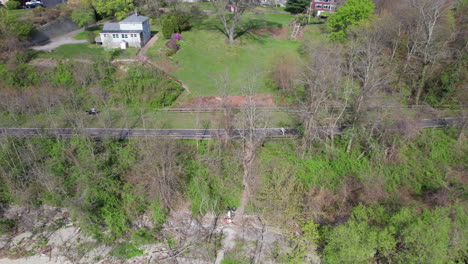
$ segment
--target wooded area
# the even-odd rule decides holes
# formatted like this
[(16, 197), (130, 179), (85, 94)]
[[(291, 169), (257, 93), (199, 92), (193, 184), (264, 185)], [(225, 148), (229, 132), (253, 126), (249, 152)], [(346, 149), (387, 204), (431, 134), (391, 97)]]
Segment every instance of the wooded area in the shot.
[[(468, 1), (423, 0), (393, 1), (348, 0), (322, 25), (318, 28), (319, 36), (307, 35), (301, 41), (298, 56), (280, 55), (270, 64), (268, 85), (274, 87), (276, 103), (294, 109), (290, 117), (300, 135), (286, 139), (267, 139), (262, 129), (272, 127), (272, 122), (255, 100), (261, 80), (259, 71), (243, 74), (239, 90), (245, 100), (239, 110), (223, 103), (230, 87), (236, 85), (230, 72), (211, 78), (218, 88), (222, 107), (218, 119), (202, 126), (224, 129), (227, 135), (216, 140), (92, 139), (81, 137), (68, 139), (0, 137), (0, 235), (7, 236), (25, 230), (26, 224), (17, 219), (5, 218), (2, 213), (15, 206), (38, 208), (48, 206), (67, 209), (71, 220), (98, 243), (116, 246), (110, 255), (122, 259), (143, 255), (142, 245), (162, 243), (170, 253), (169, 259), (181, 257), (214, 261), (221, 248), (226, 251), (223, 263), (312, 263), (318, 257), (325, 263), (466, 263), (468, 259), (467, 146), (464, 127), (421, 129), (414, 125), (414, 120), (449, 115), (466, 119), (468, 52), (467, 24)], [(84, 115), (84, 109), (98, 108), (105, 127), (112, 127), (109, 109), (118, 109), (128, 128), (140, 121), (146, 129), (143, 112), (171, 106), (189, 97), (187, 90), (167, 73), (150, 63), (121, 64), (113, 62), (112, 52), (102, 56), (76, 59), (55, 59), (51, 64), (38, 66), (31, 63), (42, 54), (28, 49), (27, 37), (34, 30), (0, 7), (0, 118), (19, 125), (28, 118), (44, 120), (44, 126), (82, 128), (90, 117)], [(280, 230), (281, 238), (261, 256), (262, 239), (248, 245), (225, 248), (223, 243), (230, 234), (215, 232), (218, 220), (223, 218), (228, 208), (237, 207), (233, 220), (236, 225), (251, 217), (265, 229)], [(171, 19), (182, 13), (187, 20), (198, 27), (206, 19), (217, 19), (217, 34), (225, 35), (231, 50), (246, 48), (249, 40), (237, 37), (243, 16), (248, 15), (255, 4), (250, 1), (233, 13), (224, 12), (228, 2), (220, 1), (211, 18), (192, 14), (180, 3), (169, 3)], [(126, 0), (107, 6), (101, 1), (71, 1), (70, 5), (89, 9), (103, 16), (121, 16), (120, 4), (130, 8), (135, 3)], [(174, 235), (176, 227), (188, 219), (206, 223), (207, 215), (215, 219), (212, 229)], [(142, 1), (137, 6), (161, 25), (164, 18), (157, 3)], [(240, 138), (233, 139), (231, 132), (236, 128), (243, 129)], [(349, 128), (339, 135), (332, 128), (345, 125)], [(127, 117), (130, 110), (143, 113), (132, 118)], [(7, 250), (1, 250), (1, 256), (14, 256)], [(255, 248), (255, 254), (246, 253), (249, 247)], [(180, 42), (182, 51), (190, 42)]]

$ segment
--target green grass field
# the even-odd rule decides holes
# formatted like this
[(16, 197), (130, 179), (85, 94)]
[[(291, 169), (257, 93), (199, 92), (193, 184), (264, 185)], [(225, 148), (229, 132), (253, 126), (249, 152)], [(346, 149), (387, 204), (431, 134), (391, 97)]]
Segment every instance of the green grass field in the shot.
[(138, 49), (131, 47), (125, 50), (121, 50), (117, 49), (113, 50), (106, 50), (102, 47), (98, 45), (85, 43), (78, 44), (68, 44), (62, 45), (58, 47), (50, 53), (43, 53), (38, 57), (46, 58), (83, 59), (90, 59), (100, 57), (109, 57), (113, 59), (122, 58), (131, 58), (137, 53)]
[(88, 33), (93, 32), (97, 37), (102, 30), (103, 26), (98, 26), (90, 28), (89, 28), (84, 31), (81, 32), (74, 36), (74, 39), (80, 40), (84, 40), (87, 39)]
[(26, 18), (30, 16), (33, 9), (18, 9), (16, 10), (8, 10), (8, 13), (13, 14), (17, 19), (21, 19)]
[[(251, 33), (251, 31), (241, 32), (234, 45), (226, 44), (226, 36), (218, 29), (219, 23), (214, 16), (196, 23), (191, 31), (182, 33), (181, 49), (171, 58), (173, 63), (179, 68), (172, 74), (186, 84), (189, 88), (191, 97), (200, 96), (212, 96), (221, 94), (216, 82), (223, 75), (228, 75), (232, 85), (226, 94), (237, 95), (243, 93), (246, 78), (255, 76), (256, 82), (255, 93), (273, 93), (274, 89), (269, 84), (269, 72), (278, 57), (283, 56), (298, 56), (298, 51), (301, 43), (296, 41), (282, 40), (275, 40), (267, 36), (261, 37)], [(250, 13), (245, 15), (241, 29), (247, 27), (258, 29), (287, 27), (293, 17), (287, 14), (269, 13), (256, 14)], [(165, 40), (161, 37), (147, 53), (154, 60), (168, 59), (164, 57), (164, 46)]]

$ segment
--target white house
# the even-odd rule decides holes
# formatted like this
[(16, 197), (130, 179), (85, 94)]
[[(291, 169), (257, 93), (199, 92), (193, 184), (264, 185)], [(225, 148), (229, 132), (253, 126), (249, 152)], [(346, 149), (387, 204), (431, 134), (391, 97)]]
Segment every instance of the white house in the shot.
[(140, 48), (144, 46), (148, 41), (151, 37), (149, 18), (144, 16), (139, 15), (136, 13), (117, 23), (105, 23), (102, 31), (100, 34), (99, 38), (96, 39), (96, 42), (101, 43), (104, 47), (109, 48), (117, 48), (126, 49), (128, 46)]

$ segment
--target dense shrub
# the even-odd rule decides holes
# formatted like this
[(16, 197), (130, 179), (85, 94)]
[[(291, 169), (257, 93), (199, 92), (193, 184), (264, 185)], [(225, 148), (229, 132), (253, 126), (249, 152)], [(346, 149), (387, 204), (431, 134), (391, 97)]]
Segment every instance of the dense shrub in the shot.
[(90, 44), (94, 44), (95, 42), (96, 34), (93, 32), (88, 32), (87, 35), (87, 42)]
[(183, 13), (176, 13), (174, 15), (178, 29), (178, 33), (179, 32), (190, 30), (191, 26), (191, 21), (190, 23), (191, 17), (189, 14)]
[(29, 38), (35, 31), (34, 27), (30, 20), (25, 20), (19, 21), (16, 16), (4, 9), (0, 9), (0, 25), (3, 25), (0, 28), (0, 40), (3, 40), (3, 38), (14, 36), (21, 40), (25, 40)]
[(178, 97), (183, 90), (180, 84), (167, 77), (159, 70), (155, 68), (139, 67), (133, 67), (115, 84), (112, 90), (113, 98), (115, 101), (129, 105), (142, 104), (155, 108), (170, 106)]
[(24, 88), (32, 86), (39, 82), (39, 74), (35, 71), (34, 67), (24, 63), (20, 63), (20, 64), (14, 67), (7, 69), (6, 65), (0, 64), (0, 73), (2, 77), (1, 83), (2, 81), (11, 87)]
[(18, 224), (14, 221), (9, 219), (0, 219), (0, 235), (4, 235), (13, 232), (17, 225)]
[(330, 16), (330, 12), (326, 11), (320, 13), (320, 17), (324, 18), (328, 18)]
[(176, 14), (171, 14), (167, 16), (163, 19), (162, 26), (162, 30), (163, 36), (167, 39), (171, 38), (172, 34), (175, 33), (181, 33), (179, 32), (190, 30), (191, 26), (191, 21), (192, 17), (190, 14), (184, 13), (174, 13)]
[(298, 15), (296, 18), (300, 25), (303, 26), (307, 25), (308, 23), (309, 18), (308, 17), (306, 14), (300, 14), (302, 15)]
[(6, 1), (5, 6), (10, 10), (19, 9), (21, 5), (19, 1), (11, 0), (7, 2)]
[(116, 248), (111, 251), (109, 255), (116, 257), (120, 259), (126, 259), (134, 257), (141, 256), (144, 252), (144, 250), (139, 248), (133, 244), (126, 242), (122, 243), (119, 243)]

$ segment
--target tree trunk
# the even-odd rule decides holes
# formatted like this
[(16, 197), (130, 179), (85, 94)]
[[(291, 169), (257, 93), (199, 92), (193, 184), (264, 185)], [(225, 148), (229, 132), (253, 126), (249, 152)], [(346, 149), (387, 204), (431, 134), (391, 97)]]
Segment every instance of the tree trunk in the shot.
[(229, 44), (233, 44), (234, 42), (234, 32), (228, 32), (228, 40)]
[(415, 104), (418, 105), (419, 103), (420, 98), (424, 87), (425, 82), (425, 78), (426, 72), (428, 66), (426, 63), (423, 67), (421, 74), (421, 77), (418, 86), (415, 99)]

